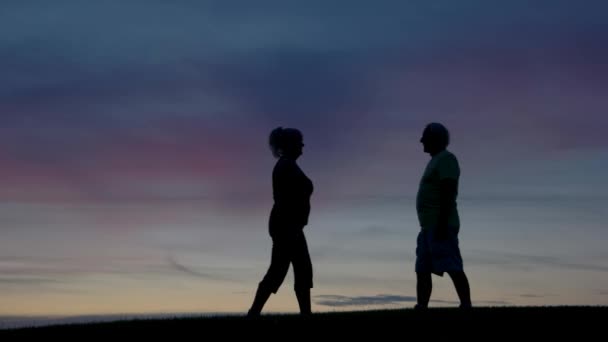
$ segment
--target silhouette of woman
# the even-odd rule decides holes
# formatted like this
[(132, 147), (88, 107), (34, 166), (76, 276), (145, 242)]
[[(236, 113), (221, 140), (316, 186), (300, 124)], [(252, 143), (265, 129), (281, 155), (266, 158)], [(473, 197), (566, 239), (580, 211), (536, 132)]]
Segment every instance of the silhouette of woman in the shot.
[(269, 221), (269, 232), (273, 242), (270, 265), (263, 279), (259, 284), (253, 304), (248, 312), (248, 316), (259, 316), (264, 305), (272, 293), (276, 293), (284, 280), (291, 263), (293, 267), (295, 281), (294, 288), (301, 314), (306, 315), (311, 314), (310, 290), (313, 286), (312, 280), (313, 276), (312, 265), (303, 229), (307, 224), (310, 211), (310, 197), (313, 191), (313, 185), (311, 181), (297, 165), (296, 160), (302, 155), (303, 137), (298, 129), (278, 127), (271, 132), (269, 139), (269, 143), (272, 153), (278, 160), (273, 170), (272, 179), (274, 204), (271, 211)]

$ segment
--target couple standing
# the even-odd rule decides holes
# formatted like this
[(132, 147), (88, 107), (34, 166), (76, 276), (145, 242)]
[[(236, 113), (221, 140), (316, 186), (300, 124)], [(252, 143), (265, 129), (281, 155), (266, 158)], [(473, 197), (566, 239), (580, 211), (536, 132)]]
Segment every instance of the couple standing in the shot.
[[(420, 140), (426, 153), (431, 155), (419, 185), (416, 203), (416, 208), (421, 229), (418, 235), (416, 252), (417, 296), (416, 309), (427, 309), (432, 290), (432, 272), (442, 277), (444, 272), (451, 277), (463, 308), (471, 308), (469, 283), (463, 269), (463, 263), (458, 244), (458, 235), (460, 226), (456, 203), (460, 170), (456, 157), (446, 149), (449, 144), (449, 131), (440, 123), (431, 123), (426, 126)], [(313, 286), (313, 276), (312, 265), (303, 229), (307, 224), (310, 211), (310, 197), (313, 191), (313, 185), (311, 181), (297, 165), (296, 160), (302, 155), (303, 137), (298, 129), (278, 127), (271, 132), (269, 142), (272, 153), (278, 160), (274, 168), (272, 176), (274, 204), (269, 218), (269, 232), (273, 242), (270, 267), (258, 287), (253, 303), (247, 316), (258, 316), (271, 294), (277, 292), (287, 274), (290, 264), (293, 264), (295, 282), (294, 287), (301, 315), (311, 315), (310, 290)]]

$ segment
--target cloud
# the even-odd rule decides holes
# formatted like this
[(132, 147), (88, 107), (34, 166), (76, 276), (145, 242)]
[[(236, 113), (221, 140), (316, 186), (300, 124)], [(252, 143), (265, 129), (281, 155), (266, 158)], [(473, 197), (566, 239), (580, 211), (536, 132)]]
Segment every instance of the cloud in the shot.
[(479, 264), (491, 265), (504, 268), (513, 269), (535, 269), (539, 267), (547, 267), (583, 271), (602, 272), (600, 273), (608, 272), (608, 266), (585, 263), (574, 262), (557, 257), (551, 256), (545, 256), (517, 253), (498, 253), (490, 251), (485, 251), (473, 257), (469, 258), (471, 262)]
[[(207, 183), (224, 185), (217, 192), (225, 191), (236, 178), (252, 185), (261, 172), (238, 172), (260, 164), (268, 129), (278, 124), (300, 126), (314, 153), (306, 156), (322, 184), (355, 192), (359, 187), (378, 192), (396, 189), (388, 181), (404, 176), (392, 160), (428, 117), (436, 116), (464, 123), (494, 124), (487, 130), (458, 127), (461, 131), (476, 130), (476, 134), (460, 134), (460, 139), (478, 150), (481, 133), (491, 139), (499, 134), (511, 150), (519, 147), (510, 138), (515, 135), (538, 142), (555, 141), (562, 146), (606, 146), (601, 124), (606, 105), (600, 90), (605, 81), (602, 64), (588, 61), (604, 60), (608, 52), (599, 42), (605, 30), (601, 3), (586, 4), (576, 11), (567, 3), (532, 6), (521, 2), (489, 5), (480, 1), (457, 5), (450, 1), (412, 2), (378, 1), (371, 12), (368, 2), (287, 4), (272, 1), (256, 7), (244, 1), (230, 1), (231, 5), (196, 3), (130, 2), (119, 5), (107, 2), (84, 5), (77, 1), (55, 1), (51, 4), (8, 3), (0, 14), (0, 74), (7, 74), (0, 90), (0, 158), (4, 182), (21, 186), (42, 182), (56, 192), (81, 190), (95, 198), (112, 197), (103, 190), (123, 187), (113, 181), (129, 178), (207, 179)], [(588, 120), (570, 114), (584, 107)], [(535, 123), (550, 123), (540, 136)], [(548, 51), (529, 48), (548, 43)], [(578, 32), (576, 39), (559, 33)], [(494, 157), (495, 145), (488, 154)]]
[(22, 276), (0, 275), (0, 284), (7, 285), (21, 285), (19, 286), (28, 285), (43, 285), (63, 283), (66, 282), (57, 278), (34, 276)]
[(544, 295), (532, 294), (521, 294), (520, 297), (527, 298), (541, 298), (545, 297)]
[(387, 238), (385, 237), (403, 238), (405, 233), (403, 229), (401, 231), (397, 229), (393, 228), (386, 227), (378, 225), (372, 225), (355, 232), (354, 234), (364, 237), (377, 238)]
[[(49, 257), (5, 256), (0, 258), (0, 279), (10, 282), (35, 283), (39, 281), (43, 282), (72, 281), (80, 277), (95, 274), (133, 275), (138, 274), (167, 274), (180, 267), (178, 263), (164, 263), (160, 258), (146, 257), (97, 257), (93, 256), (81, 257)], [(181, 271), (187, 270), (185, 266)]]
[[(353, 296), (331, 295), (321, 295), (315, 296), (315, 303), (319, 305), (333, 307), (367, 306), (377, 306), (400, 305), (404, 303), (416, 303), (416, 297), (414, 296), (393, 295), (385, 294), (380, 294), (373, 296)], [(510, 305), (510, 302), (501, 300), (475, 300), (474, 305)], [(429, 302), (438, 304), (457, 305), (461, 303), (459, 301), (432, 299)]]
[(331, 295), (321, 295), (315, 296), (315, 302), (319, 305), (337, 307), (357, 306), (380, 305), (392, 305), (401, 304), (407, 302), (416, 302), (416, 297), (410, 296), (381, 294), (373, 296), (353, 296)]
[(202, 278), (207, 280), (220, 281), (234, 281), (234, 279), (230, 277), (227, 277), (221, 274), (221, 272), (217, 269), (211, 272), (203, 272), (196, 270), (181, 263), (177, 261), (177, 259), (173, 256), (169, 256), (167, 259), (168, 264), (175, 270), (198, 278)]
[(500, 301), (484, 300), (475, 300), (473, 304), (476, 305), (511, 305), (511, 302), (507, 301), (503, 301), (499, 300)]
[[(362, 306), (377, 306), (400, 305), (404, 303), (414, 303), (417, 301), (415, 296), (392, 295), (388, 294), (380, 294), (373, 296), (354, 296), (332, 295), (321, 295), (315, 296), (315, 303), (322, 306), (339, 307)], [(475, 301), (475, 304), (496, 305), (508, 305), (511, 303), (504, 301)], [(460, 304), (458, 301), (431, 299), (431, 303), (454, 305)]]
[(553, 294), (521, 294), (520, 297), (527, 298), (543, 298), (552, 296), (556, 296)]

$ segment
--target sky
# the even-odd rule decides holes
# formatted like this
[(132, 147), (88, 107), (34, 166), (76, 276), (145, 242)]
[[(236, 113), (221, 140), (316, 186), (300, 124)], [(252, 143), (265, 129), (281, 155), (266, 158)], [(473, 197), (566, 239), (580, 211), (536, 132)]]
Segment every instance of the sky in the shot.
[[(315, 184), (310, 221), (305, 230), (314, 268), (313, 311), (328, 311), (412, 307), (415, 302), (415, 246), (418, 227), (414, 202), (419, 179), (429, 158), (418, 141), (426, 123), (441, 122), (451, 131), (451, 150), (460, 160), (461, 174), (458, 204), (461, 220), (460, 245), (475, 305), (608, 305), (607, 190), (605, 171), (608, 167), (608, 46), (608, 5), (603, 1), (484, 1), (480, 0), (342, 1), (171, 1), (151, 0), (67, 1), (3, 0), (0, 5), (0, 297), (0, 315), (3, 319), (30, 316), (245, 312), (270, 261), (271, 242), (266, 228), (272, 202), (271, 173), (275, 162), (267, 146), (268, 133), (277, 126), (296, 127), (304, 133), (305, 150), (298, 163)], [(298, 312), (291, 272), (277, 295), (266, 305), (267, 312)], [(435, 277), (431, 306), (457, 306), (458, 300), (450, 279)]]

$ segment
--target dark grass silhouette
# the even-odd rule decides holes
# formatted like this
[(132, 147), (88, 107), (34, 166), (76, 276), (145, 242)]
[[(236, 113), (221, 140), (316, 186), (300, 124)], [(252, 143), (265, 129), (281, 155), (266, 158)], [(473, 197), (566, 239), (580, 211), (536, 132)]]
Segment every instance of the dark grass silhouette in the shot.
[(105, 323), (79, 324), (5, 330), (0, 330), (0, 341), (7, 341), (11, 338), (47, 338), (74, 336), (87, 339), (130, 338), (145, 339), (157, 337), (166, 337), (172, 339), (205, 340), (212, 337), (216, 340), (244, 336), (255, 341), (261, 338), (296, 336), (323, 340), (332, 336), (351, 336), (405, 340), (409, 336), (425, 335), (431, 338), (435, 336), (481, 336), (491, 338), (510, 336), (524, 339), (530, 336), (561, 337), (570, 336), (591, 336), (605, 333), (608, 314), (608, 307), (571, 307), (487, 307), (464, 310), (453, 308), (433, 308), (421, 312), (409, 309), (364, 311), (336, 313), (317, 313), (307, 317), (291, 314), (275, 315), (269, 314), (254, 318), (234, 316), (222, 316), (199, 318), (136, 320)]

